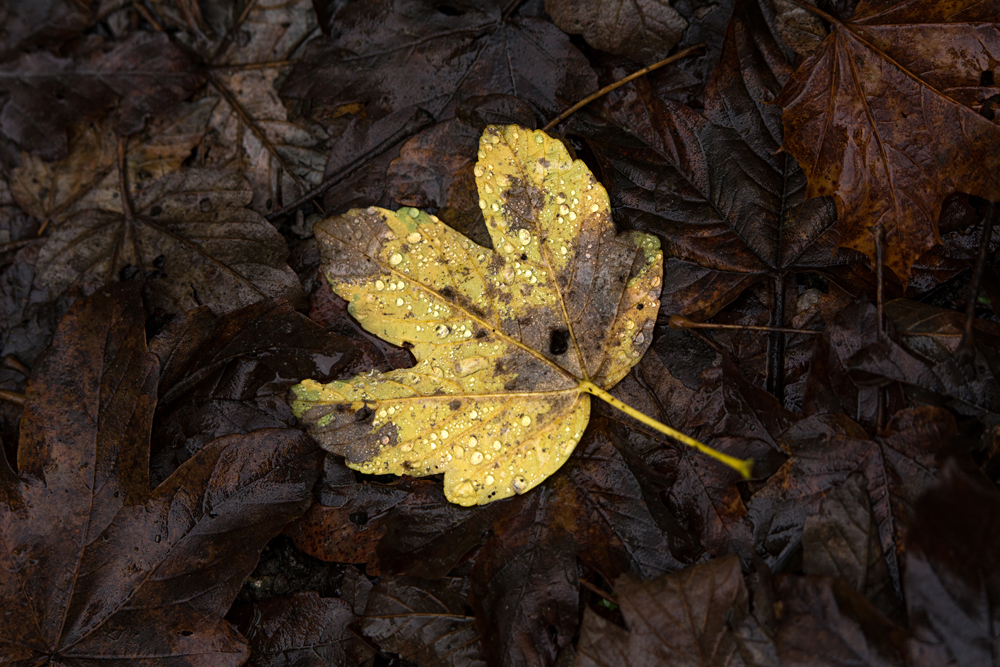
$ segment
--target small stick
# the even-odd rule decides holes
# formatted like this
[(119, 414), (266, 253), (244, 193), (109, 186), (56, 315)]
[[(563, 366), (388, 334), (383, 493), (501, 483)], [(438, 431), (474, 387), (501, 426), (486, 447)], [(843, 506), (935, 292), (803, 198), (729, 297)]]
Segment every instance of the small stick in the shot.
[(579, 386), (581, 390), (599, 398), (638, 421), (695, 449), (704, 454), (721, 462), (739, 472), (745, 480), (750, 478), (754, 461), (750, 459), (742, 460), (720, 452), (650, 417), (626, 404), (587, 380), (581, 380)]
[(25, 405), (26, 399), (25, 394), (20, 393), (7, 390), (0, 389), (0, 400), (4, 400), (21, 406)]
[(30, 376), (31, 370), (25, 365), (11, 355), (6, 355), (2, 361), (2, 366), (20, 373), (26, 377)]
[(822, 333), (821, 331), (804, 329), (753, 325), (720, 324), (712, 323), (699, 323), (679, 315), (671, 315), (668, 322), (670, 327), (674, 329), (714, 329), (745, 330), (793, 334), (800, 334), (817, 335)]
[(620, 604), (614, 596), (602, 590), (598, 587), (582, 578), (579, 578), (580, 585), (616, 606), (620, 606)]
[(994, 224), (997, 216), (997, 207), (995, 203), (989, 202), (983, 224), (983, 230), (974, 269), (966, 311), (966, 317), (963, 334), (959, 349), (970, 355), (974, 350), (974, 332), (975, 308), (981, 288), (982, 277), (985, 267)]
[(591, 102), (607, 94), (621, 86), (641, 76), (705, 48), (706, 44), (699, 44), (683, 50), (671, 56), (652, 65), (643, 68), (603, 88), (580, 101), (562, 113), (543, 127), (542, 131), (548, 131), (577, 111)]
[(877, 311), (878, 329), (877, 334), (879, 340), (885, 340), (884, 313), (884, 254), (885, 232), (883, 225), (879, 222), (873, 228), (876, 251), (877, 306)]
[(433, 123), (434, 119), (426, 112), (419, 109), (402, 128), (382, 142), (327, 178), (312, 190), (304, 194), (280, 209), (265, 216), (268, 221), (272, 222), (294, 210), (300, 205), (324, 193), (347, 178), (357, 169), (367, 162), (388, 150), (394, 145), (415, 135)]

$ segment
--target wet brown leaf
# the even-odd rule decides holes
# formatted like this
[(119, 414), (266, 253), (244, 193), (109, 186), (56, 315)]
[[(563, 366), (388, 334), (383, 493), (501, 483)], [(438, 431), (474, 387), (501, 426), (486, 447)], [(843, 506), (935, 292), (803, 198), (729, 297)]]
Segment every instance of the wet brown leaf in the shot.
[(907, 408), (895, 414), (880, 436), (873, 439), (857, 424), (842, 414), (815, 415), (792, 426), (783, 436), (782, 445), (791, 457), (749, 501), (748, 510), (755, 527), (755, 539), (762, 556), (777, 570), (797, 556), (806, 517), (817, 513), (824, 498), (856, 472), (864, 476), (880, 540), (894, 585), (898, 591), (900, 572), (898, 557), (902, 550), (902, 537), (913, 516), (913, 504), (932, 482), (938, 459), (956, 448), (957, 426), (951, 413), (935, 407)]
[(61, 158), (67, 154), (67, 129), (70, 124), (97, 118), (110, 111), (117, 134), (128, 135), (141, 130), (148, 116), (168, 109), (191, 95), (204, 82), (204, 74), (196, 57), (173, 44), (165, 34), (137, 32), (105, 53), (99, 50), (88, 57), (74, 60), (39, 51), (23, 54), (17, 59), (0, 65), (0, 93), (10, 97), (0, 112), (0, 134), (21, 148), (49, 159)]
[(996, 647), (1000, 641), (995, 602), (1000, 594), (1000, 499), (995, 485), (982, 477), (979, 472), (953, 460), (942, 468), (940, 479), (916, 504), (916, 518), (906, 538), (907, 549), (905, 582), (906, 600), (913, 638), (910, 645), (914, 665), (927, 666), (944, 664), (967, 666), (987, 664), (995, 660)]
[(351, 648), (358, 640), (348, 627), (356, 618), (351, 606), (342, 599), (321, 597), (318, 593), (310, 591), (270, 599), (255, 603), (251, 609), (241, 610), (245, 618), (236, 624), (241, 633), (249, 639), (251, 655), (248, 664), (252, 667), (284, 667), (290, 665), (298, 667), (346, 667), (355, 664)]
[(593, 0), (546, 0), (545, 9), (558, 27), (571, 34), (582, 34), (590, 46), (606, 51), (627, 56), (637, 61), (650, 64), (664, 58), (679, 41), (688, 23), (666, 0), (615, 0), (611, 1)]
[(309, 102), (313, 117), (330, 121), (342, 115), (364, 114), (369, 123), (409, 108), (421, 107), (437, 119), (449, 118), (460, 101), (470, 96), (501, 93), (525, 99), (545, 117), (552, 117), (596, 88), (596, 77), (581, 53), (570, 42), (567, 36), (546, 21), (532, 17), (501, 21), (501, 5), (487, 0), (464, 2), (458, 11), (440, 11), (440, 3), (429, 0), (379, 0), (362, 5), (342, 5), (331, 19), (338, 36), (314, 39), (282, 88), (282, 97)]
[(41, 283), (55, 296), (75, 285), (94, 285), (134, 277), (149, 281), (151, 304), (176, 314), (205, 304), (219, 314), (270, 296), (298, 302), (302, 297), (298, 280), (284, 261), (288, 251), (281, 236), (267, 221), (246, 208), (253, 194), (241, 175), (226, 171), (191, 168), (177, 171), (147, 183), (141, 191), (125, 193), (129, 200), (123, 206), (122, 195), (75, 214), (52, 233), (40, 254), (37, 269)]
[(624, 629), (601, 617), (588, 608), (585, 612), (576, 667), (619, 667), (623, 664), (640, 667), (668, 664), (687, 667), (731, 667), (745, 664), (739, 652), (736, 639), (728, 623), (732, 614), (746, 613), (748, 596), (737, 557), (726, 556), (652, 581), (640, 581), (626, 576), (615, 581), (614, 590), (629, 629)]
[(701, 319), (713, 315), (753, 283), (769, 277), (772, 281), (788, 273), (819, 272), (835, 278), (857, 260), (848, 253), (833, 254), (836, 246), (835, 211), (830, 199), (805, 199), (805, 175), (789, 154), (778, 152), (782, 138), (779, 108), (766, 103), (774, 98), (791, 69), (756, 0), (741, 0), (733, 11), (721, 57), (706, 88), (704, 115), (661, 96), (642, 79), (607, 96), (601, 115), (626, 134), (607, 132), (588, 141), (600, 160), (618, 223), (660, 235), (667, 258), (672, 256), (665, 273), (662, 311)]
[(221, 618), (256, 562), (261, 548), (288, 519), (302, 512), (311, 500), (310, 490), (317, 474), (315, 447), (297, 431), (274, 429), (216, 439), (155, 490), (148, 487), (148, 438), (155, 402), (159, 363), (146, 351), (141, 302), (134, 284), (108, 287), (74, 306), (60, 324), (51, 349), (38, 364), (29, 387), (16, 470), (0, 460), (0, 594), (3, 598), (0, 633), (5, 655), (26, 664), (92, 664), (95, 658), (177, 664), (240, 665), (247, 657), (245, 641)]
[(1000, 197), (1000, 126), (977, 113), (980, 102), (997, 93), (991, 73), (985, 86), (983, 72), (992, 72), (1000, 52), (997, 40), (997, 5), (975, 1), (894, 3), (890, 0), (862, 0), (850, 19), (842, 22), (828, 16), (834, 27), (819, 49), (795, 72), (775, 102), (783, 107), (784, 148), (799, 160), (809, 178), (807, 197), (833, 196), (837, 204), (839, 245), (861, 251), (875, 265), (876, 249), (872, 226), (881, 224), (886, 233), (885, 264), (905, 285), (916, 259), (940, 240), (937, 223), (944, 198), (956, 190), (990, 199)]
[(371, 591), (361, 623), (362, 632), (384, 650), (393, 652), (423, 667), (485, 667), (480, 632), (476, 626), (476, 619), (467, 612), (468, 582), (461, 578), (445, 578), (432, 581), (404, 577), (383, 579)]

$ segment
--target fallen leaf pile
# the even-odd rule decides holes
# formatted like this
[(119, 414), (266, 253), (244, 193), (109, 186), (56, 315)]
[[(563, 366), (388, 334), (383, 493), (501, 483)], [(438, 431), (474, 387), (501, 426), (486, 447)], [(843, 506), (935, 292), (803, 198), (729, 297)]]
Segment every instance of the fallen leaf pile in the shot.
[[(0, 6), (0, 663), (22, 666), (52, 664), (416, 666), (695, 665), (981, 665), (996, 662), (1000, 502), (1000, 234), (997, 230), (1000, 14), (997, 2), (724, 0), (720, 2), (511, 0), (236, 0), (9, 0)], [(536, 130), (600, 88), (684, 49), (703, 46), (592, 101), (544, 133)], [(754, 467), (750, 478), (655, 429), (650, 418)], [(642, 422), (590, 395), (604, 392), (649, 418)]]

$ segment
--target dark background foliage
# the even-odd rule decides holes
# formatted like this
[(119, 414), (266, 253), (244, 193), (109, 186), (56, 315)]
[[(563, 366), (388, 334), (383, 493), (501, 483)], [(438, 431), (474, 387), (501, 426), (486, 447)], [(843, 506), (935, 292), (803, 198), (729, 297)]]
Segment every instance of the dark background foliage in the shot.
[[(584, 0), (0, 0), (0, 540), (0, 654), (15, 665), (114, 659), (177, 664), (332, 665), (983, 665), (997, 662), (1000, 588), (1000, 292), (990, 184), (1000, 146), (996, 124), (997, 3), (962, 4), (991, 58), (984, 66), (929, 67), (936, 54), (959, 53), (967, 36), (932, 25), (937, 3), (819, 1), (819, 15), (787, 0)], [(600, 404), (573, 456), (557, 474), (526, 495), (471, 509), (446, 503), (439, 479), (361, 476), (308, 440), (284, 400), (292, 383), (408, 366), (412, 357), (361, 330), (322, 278), (311, 225), (355, 206), (420, 206), (479, 243), (488, 244), (472, 171), (478, 137), (488, 123), (541, 127), (590, 92), (698, 43), (702, 49), (595, 100), (553, 129), (608, 189), (617, 226), (657, 234), (666, 252), (662, 305), (651, 350), (613, 391), (622, 401), (729, 454), (757, 462), (751, 481)], [(858, 68), (904, 58), (915, 74), (859, 95), (875, 115), (850, 117), (848, 92), (818, 111), (837, 84), (835, 42)], [(937, 90), (947, 91), (970, 135), (941, 120)], [(893, 145), (891, 158), (851, 153), (875, 135)], [(923, 99), (936, 154), (917, 154), (926, 128), (916, 125)], [(926, 200), (885, 214), (885, 200), (919, 191)], [(884, 187), (881, 174), (913, 163), (922, 170)], [(839, 130), (814, 153), (815, 121)], [(880, 37), (855, 41), (858, 25)]]

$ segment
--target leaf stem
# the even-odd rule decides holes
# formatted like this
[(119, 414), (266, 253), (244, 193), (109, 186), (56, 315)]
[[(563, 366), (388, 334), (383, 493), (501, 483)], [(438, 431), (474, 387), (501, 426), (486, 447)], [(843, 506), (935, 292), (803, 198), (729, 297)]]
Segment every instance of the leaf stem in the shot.
[(595, 396), (640, 422), (693, 448), (704, 454), (725, 464), (739, 472), (744, 479), (749, 479), (754, 461), (751, 459), (741, 460), (718, 451), (672, 428), (661, 423), (619, 400), (607, 392), (586, 380), (581, 380), (579, 386), (581, 390)]
[(641, 76), (689, 55), (695, 52), (706, 48), (706, 44), (702, 43), (685, 49), (665, 59), (637, 71), (609, 85), (604, 87), (580, 101), (562, 113), (543, 127), (541, 131), (548, 131), (563, 121), (578, 110), (593, 101), (609, 93), (619, 87)]

